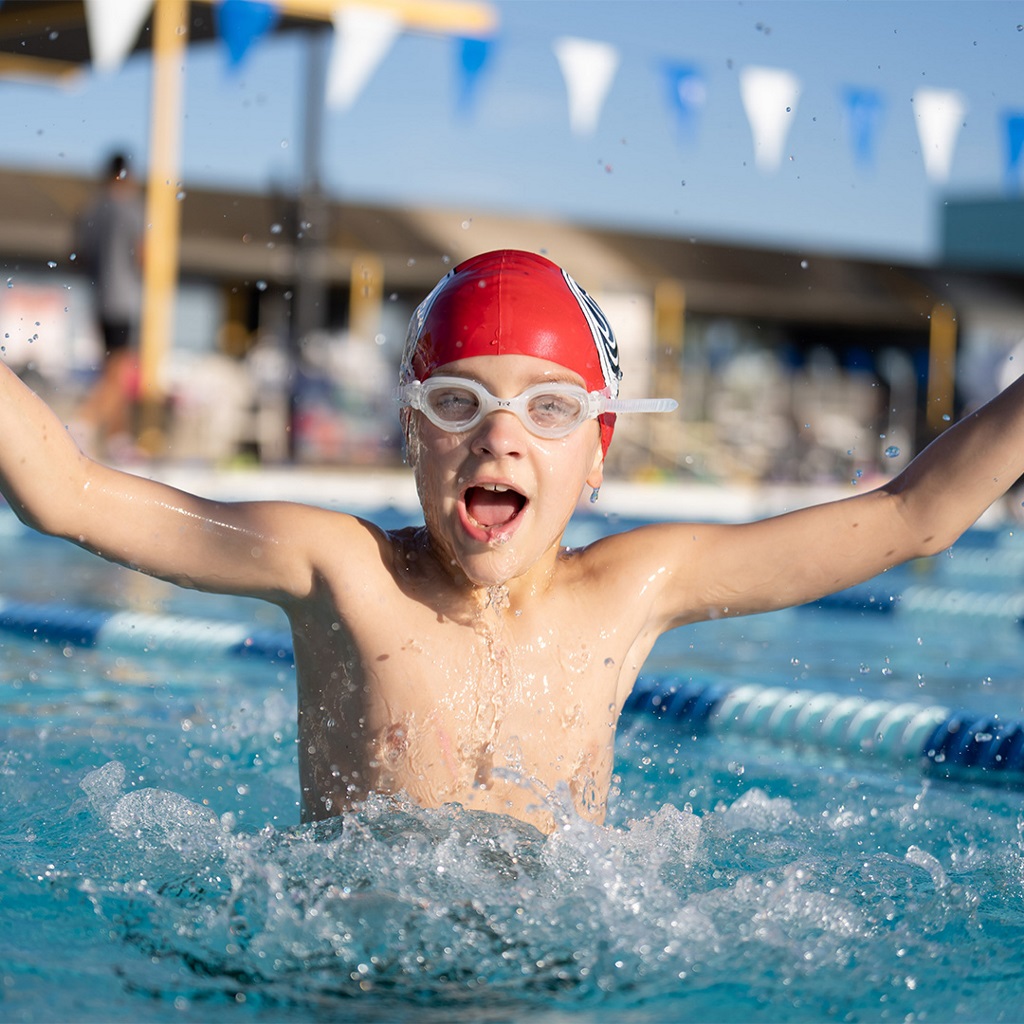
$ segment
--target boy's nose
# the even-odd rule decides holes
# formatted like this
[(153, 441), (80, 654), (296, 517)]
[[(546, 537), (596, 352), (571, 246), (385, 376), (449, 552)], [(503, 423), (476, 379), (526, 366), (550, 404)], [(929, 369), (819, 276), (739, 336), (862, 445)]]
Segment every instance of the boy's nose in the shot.
[(475, 454), (490, 454), (494, 456), (514, 456), (522, 454), (525, 449), (527, 430), (515, 413), (505, 410), (498, 410), (486, 416), (478, 427), (472, 441), (471, 448)]

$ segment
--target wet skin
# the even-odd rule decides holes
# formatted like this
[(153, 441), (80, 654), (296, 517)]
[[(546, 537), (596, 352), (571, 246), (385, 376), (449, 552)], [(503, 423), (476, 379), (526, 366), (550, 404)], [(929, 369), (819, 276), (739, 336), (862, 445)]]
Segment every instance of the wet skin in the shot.
[[(513, 814), (549, 829), (553, 822), (544, 798), (563, 783), (581, 814), (601, 819), (610, 778), (615, 724), (621, 700), (642, 661), (616, 631), (603, 626), (598, 588), (588, 587), (586, 557), (560, 549), (560, 540), (584, 487), (600, 485), (602, 464), (597, 423), (590, 421), (562, 440), (538, 439), (512, 414), (498, 411), (464, 434), (446, 433), (417, 413), (407, 413), (410, 451), (427, 527), (378, 536), (379, 553), (368, 561), (365, 600), (349, 601), (350, 588), (327, 587), (323, 607), (340, 611), (329, 654), (306, 638), (323, 632), (324, 624), (304, 621), (296, 633), (300, 678), (319, 681), (302, 689), (300, 722), (308, 722), (303, 778), (308, 814), (332, 813), (370, 790), (405, 793), (428, 807), (455, 801), (470, 807)], [(447, 365), (444, 373), (477, 379), (499, 397), (510, 397), (539, 381), (580, 379), (554, 364), (519, 356), (474, 358)], [(476, 520), (477, 488), (507, 504), (498, 522)]]
[[(22, 520), (40, 531), (65, 538), (105, 557), (183, 586), (264, 599), (284, 609), (293, 627), (298, 688), (298, 754), (304, 818), (338, 815), (371, 792), (403, 793), (427, 808), (450, 802), (519, 817), (547, 830), (558, 822), (544, 798), (563, 787), (582, 816), (602, 821), (610, 778), (616, 718), (656, 637), (668, 629), (719, 616), (751, 614), (806, 602), (873, 576), (902, 561), (943, 551), (1024, 473), (1024, 378), (942, 435), (893, 480), (852, 497), (744, 525), (662, 523), (610, 536), (574, 552), (560, 548), (563, 531), (584, 489), (601, 484), (603, 466), (596, 421), (555, 442), (537, 438), (511, 413), (497, 410), (464, 434), (449, 434), (407, 411), (405, 423), (426, 526), (389, 534), (350, 515), (291, 502), (216, 502), (104, 466), (82, 455), (57, 417), (0, 362), (0, 489)], [(556, 364), (521, 356), (486, 356), (447, 364), (444, 373), (470, 375), (498, 397), (508, 398), (545, 379), (581, 381)]]

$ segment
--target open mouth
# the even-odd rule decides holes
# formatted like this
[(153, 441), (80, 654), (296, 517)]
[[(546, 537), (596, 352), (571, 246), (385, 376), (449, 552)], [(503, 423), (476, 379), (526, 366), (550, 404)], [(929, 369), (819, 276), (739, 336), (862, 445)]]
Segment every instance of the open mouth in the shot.
[(464, 497), (466, 510), (470, 518), (479, 526), (488, 529), (506, 525), (516, 518), (525, 506), (527, 501), (526, 497), (512, 488), (499, 484), (488, 484), (468, 487)]

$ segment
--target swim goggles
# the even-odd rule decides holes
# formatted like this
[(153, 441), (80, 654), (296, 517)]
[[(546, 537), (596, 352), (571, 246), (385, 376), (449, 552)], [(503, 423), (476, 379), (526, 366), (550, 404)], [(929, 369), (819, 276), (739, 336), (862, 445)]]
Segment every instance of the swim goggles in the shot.
[(527, 429), (536, 436), (551, 439), (565, 437), (585, 421), (607, 413), (673, 411), (678, 403), (671, 399), (612, 399), (599, 392), (588, 392), (580, 386), (566, 382), (546, 382), (531, 386), (512, 399), (498, 399), (478, 382), (467, 377), (435, 376), (423, 381), (413, 381), (397, 388), (394, 395), (400, 404), (420, 411), (436, 426), (448, 432), (459, 433), (473, 429), (492, 412), (502, 411), (514, 413)]

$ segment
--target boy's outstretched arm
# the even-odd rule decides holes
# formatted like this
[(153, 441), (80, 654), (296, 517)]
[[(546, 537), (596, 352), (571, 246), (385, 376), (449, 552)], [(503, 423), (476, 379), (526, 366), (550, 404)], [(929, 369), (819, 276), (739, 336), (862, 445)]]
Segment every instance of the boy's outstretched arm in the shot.
[(199, 589), (256, 596), (278, 601), (309, 592), (312, 572), (310, 557), (322, 511), (284, 503), (225, 503), (202, 499), (156, 482), (109, 468), (84, 456), (56, 415), (0, 361), (0, 490), (20, 519), (37, 530), (70, 540), (102, 556), (178, 584)]
[(654, 614), (664, 628), (709, 617), (747, 614), (803, 603), (866, 580), (901, 562), (945, 550), (1024, 474), (1024, 381), (1023, 377), (983, 407), (944, 432), (891, 481), (866, 493), (741, 526), (666, 526), (653, 529), (667, 532), (667, 537), (647, 537), (648, 564), (659, 545), (669, 545), (672, 554), (662, 574), (665, 579)]

